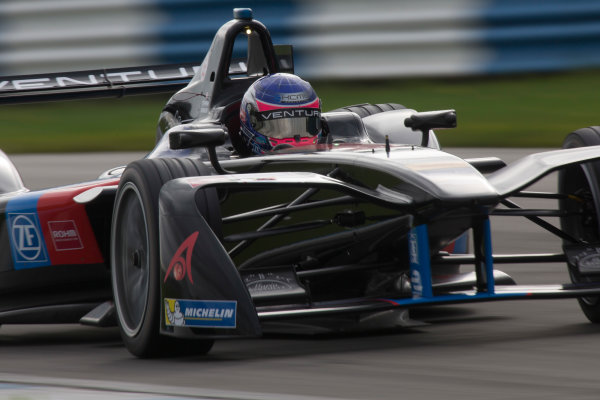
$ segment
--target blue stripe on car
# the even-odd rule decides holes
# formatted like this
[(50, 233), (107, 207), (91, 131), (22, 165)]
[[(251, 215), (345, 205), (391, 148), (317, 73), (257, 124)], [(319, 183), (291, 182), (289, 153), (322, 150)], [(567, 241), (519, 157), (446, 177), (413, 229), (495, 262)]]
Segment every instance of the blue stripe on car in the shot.
[(6, 215), (13, 266), (15, 270), (40, 267), (51, 265), (50, 260), (44, 239), (37, 211), (37, 203), (43, 192), (34, 192), (20, 195), (8, 201), (6, 209)]

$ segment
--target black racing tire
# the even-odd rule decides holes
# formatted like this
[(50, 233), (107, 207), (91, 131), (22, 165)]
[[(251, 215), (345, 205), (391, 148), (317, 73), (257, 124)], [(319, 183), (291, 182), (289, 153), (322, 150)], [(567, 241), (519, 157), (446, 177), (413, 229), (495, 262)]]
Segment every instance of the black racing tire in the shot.
[[(564, 199), (560, 200), (559, 205), (560, 210), (569, 213), (578, 213), (580, 214), (561, 217), (560, 221), (562, 230), (574, 237), (590, 243), (600, 243), (600, 233), (598, 216), (600, 215), (600, 211), (595, 205), (595, 200), (600, 200), (600, 162), (587, 164), (587, 173), (580, 164), (559, 171), (558, 183), (559, 193), (573, 195), (580, 200)], [(563, 143), (563, 148), (573, 148), (600, 145), (600, 126), (593, 126), (574, 131), (567, 136)], [(578, 299), (580, 307), (587, 318), (594, 323), (600, 323), (600, 297), (586, 297)], [(569, 267), (569, 274), (573, 283), (580, 283), (588, 281), (588, 277), (581, 276), (574, 268)]]
[(389, 103), (375, 104), (365, 103), (363, 104), (353, 105), (340, 108), (329, 111), (332, 112), (353, 112), (357, 114), (362, 118), (383, 112), (404, 109), (406, 109), (406, 107), (400, 104), (394, 103)]
[[(121, 178), (116, 196), (112, 221), (111, 240), (111, 269), (113, 293), (119, 328), (126, 348), (134, 355), (143, 358), (171, 355), (192, 354), (206, 354), (213, 346), (214, 340), (184, 340), (160, 335), (160, 271), (158, 209), (158, 199), (160, 188), (168, 181), (176, 178), (211, 174), (209, 168), (198, 160), (170, 158), (171, 159), (147, 159), (136, 161), (128, 165)], [(220, 218), (206, 218), (210, 226), (219, 230)], [(215, 193), (210, 193), (208, 204), (218, 207), (218, 200)]]

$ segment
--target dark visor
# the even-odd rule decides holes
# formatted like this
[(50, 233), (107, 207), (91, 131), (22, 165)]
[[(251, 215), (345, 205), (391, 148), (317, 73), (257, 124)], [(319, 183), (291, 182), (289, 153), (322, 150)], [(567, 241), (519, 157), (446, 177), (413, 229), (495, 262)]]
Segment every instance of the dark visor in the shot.
[(320, 110), (311, 108), (290, 108), (288, 109), (280, 109), (269, 111), (251, 113), (251, 121), (255, 130), (265, 136), (280, 139), (298, 136), (302, 137), (318, 135), (321, 131)]

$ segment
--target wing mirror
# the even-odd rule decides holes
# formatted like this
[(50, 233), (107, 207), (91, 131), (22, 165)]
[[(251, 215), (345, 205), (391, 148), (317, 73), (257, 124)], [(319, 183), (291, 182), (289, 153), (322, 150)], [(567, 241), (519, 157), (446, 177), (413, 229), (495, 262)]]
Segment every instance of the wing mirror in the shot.
[(419, 130), (423, 133), (421, 147), (427, 147), (429, 139), (429, 130), (436, 128), (455, 128), (457, 125), (456, 114), (456, 110), (443, 110), (439, 111), (418, 112), (405, 119), (404, 125), (411, 128), (415, 131)]
[(214, 125), (198, 124), (187, 124), (183, 125), (180, 125), (169, 131), (169, 145), (171, 149), (183, 149), (195, 147), (215, 147), (224, 144), (227, 138), (227, 134), (222, 127)]
[(212, 165), (219, 174), (225, 174), (230, 173), (223, 169), (219, 162), (215, 147), (225, 144), (228, 135), (222, 127), (214, 124), (185, 124), (174, 127), (168, 132), (169, 136), (169, 147), (172, 149), (183, 149), (195, 147), (206, 147)]

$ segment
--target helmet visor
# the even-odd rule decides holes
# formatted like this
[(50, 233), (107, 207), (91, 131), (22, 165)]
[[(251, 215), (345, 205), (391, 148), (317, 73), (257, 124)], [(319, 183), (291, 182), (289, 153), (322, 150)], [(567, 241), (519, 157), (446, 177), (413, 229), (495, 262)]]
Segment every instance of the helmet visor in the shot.
[(252, 113), (251, 120), (254, 129), (261, 134), (268, 137), (279, 139), (287, 138), (314, 136), (321, 132), (320, 112), (318, 109), (304, 108), (287, 108), (270, 111)]

